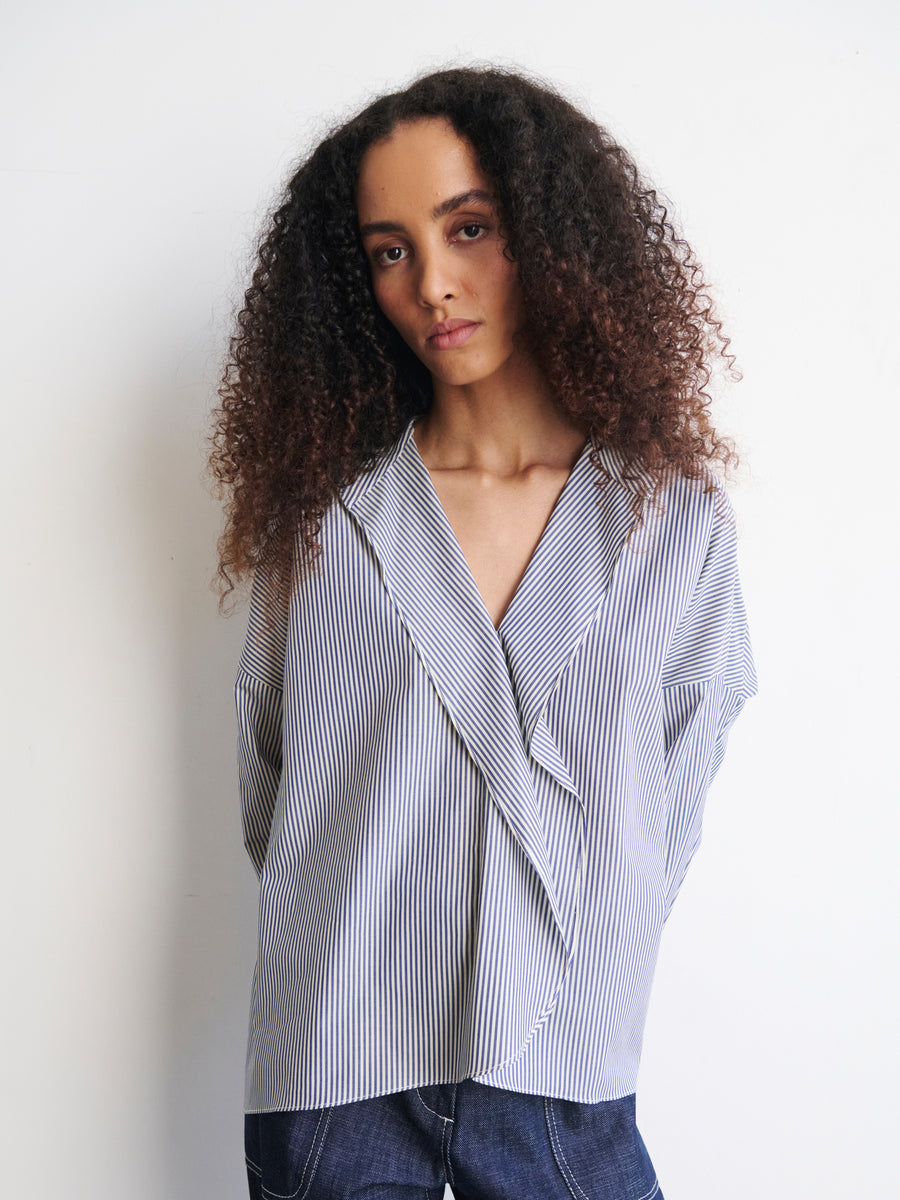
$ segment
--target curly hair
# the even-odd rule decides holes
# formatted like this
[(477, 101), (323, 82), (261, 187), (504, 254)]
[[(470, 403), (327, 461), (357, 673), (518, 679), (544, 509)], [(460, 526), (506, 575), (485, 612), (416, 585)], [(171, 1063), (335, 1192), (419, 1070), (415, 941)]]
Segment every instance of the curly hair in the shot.
[(588, 426), (592, 439), (613, 448), (646, 484), (645, 494), (671, 470), (693, 479), (705, 478), (713, 459), (725, 464), (733, 457), (730, 443), (716, 434), (709, 417), (710, 363), (715, 356), (734, 364), (692, 250), (674, 227), (661, 200), (611, 135), (549, 88), (512, 72), (494, 69), (449, 69), (420, 78), (405, 90), (383, 96), (327, 137), (295, 171), (260, 243), (258, 259), (224, 367), (212, 439), (211, 470), (227, 500), (227, 522), (219, 544), (219, 580), (223, 600), (235, 582), (262, 565), (281, 586), (316, 560), (322, 517), (339, 492), (393, 444), (410, 419), (429, 410), (431, 377), (379, 310), (357, 224), (355, 188), (363, 154), (403, 121), (442, 116), (470, 143), (484, 172), (493, 182), (507, 254), (515, 261), (527, 313), (525, 335), (560, 410)]

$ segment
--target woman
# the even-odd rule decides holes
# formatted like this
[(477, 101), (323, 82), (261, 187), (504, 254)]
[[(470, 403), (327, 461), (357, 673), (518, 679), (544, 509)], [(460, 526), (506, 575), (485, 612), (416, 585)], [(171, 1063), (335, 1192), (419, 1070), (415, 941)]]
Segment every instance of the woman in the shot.
[(499, 70), (449, 70), (380, 99), (325, 140), (295, 174), (264, 238), (222, 389), (214, 466), (231, 497), (219, 568), (225, 581), (254, 572), (253, 601), (237, 687), (241, 795), (247, 848), (261, 879), (258, 959), (252, 997), (246, 1104), (247, 1174), (252, 1197), (440, 1197), (448, 1181), (457, 1197), (660, 1197), (661, 1192), (634, 1121), (634, 1090), (644, 1018), (660, 932), (699, 837), (702, 806), (732, 722), (755, 686), (735, 561), (733, 519), (709, 464), (729, 456), (706, 416), (710, 358), (729, 355), (690, 251), (622, 148), (552, 90)]

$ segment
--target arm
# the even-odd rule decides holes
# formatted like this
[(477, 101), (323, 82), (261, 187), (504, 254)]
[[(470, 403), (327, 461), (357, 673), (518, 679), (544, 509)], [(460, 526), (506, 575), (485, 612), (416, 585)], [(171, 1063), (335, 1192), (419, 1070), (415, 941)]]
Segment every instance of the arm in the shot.
[(282, 710), (284, 662), (287, 631), (286, 605), (277, 605), (265, 580), (258, 574), (254, 581), (247, 634), (235, 686), (235, 696), (238, 724), (238, 772), (244, 842), (257, 874), (261, 873), (266, 854), (272, 820), (280, 782), (282, 761)]
[(728, 733), (746, 701), (757, 689), (736, 558), (736, 534), (732, 509), (723, 490), (717, 486), (709, 545), (691, 598), (677, 627), (663, 669), (662, 692), (666, 790), (668, 801), (666, 857), (668, 914), (700, 839), (704, 800), (724, 756)]

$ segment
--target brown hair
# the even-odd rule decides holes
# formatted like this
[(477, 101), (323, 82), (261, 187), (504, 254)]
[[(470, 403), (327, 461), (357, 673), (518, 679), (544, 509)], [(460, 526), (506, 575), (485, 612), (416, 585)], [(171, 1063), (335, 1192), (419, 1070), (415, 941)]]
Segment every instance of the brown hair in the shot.
[(260, 564), (284, 587), (295, 569), (313, 565), (322, 517), (339, 491), (393, 444), (412, 416), (426, 412), (431, 402), (431, 378), (375, 304), (357, 224), (354, 190), (364, 152), (402, 121), (441, 115), (470, 143), (495, 188), (508, 254), (516, 261), (527, 314), (527, 336), (561, 410), (589, 426), (592, 438), (615, 449), (651, 483), (673, 470), (693, 479), (704, 478), (710, 463), (732, 459), (731, 446), (715, 432), (708, 416), (710, 363), (716, 356), (733, 369), (733, 360), (691, 249), (675, 230), (660, 199), (613, 137), (552, 90), (517, 74), (494, 69), (453, 69), (422, 77), (405, 90), (380, 98), (324, 140), (293, 175), (265, 233), (224, 371), (214, 428), (211, 469), (227, 498), (227, 524), (219, 544), (221, 595)]

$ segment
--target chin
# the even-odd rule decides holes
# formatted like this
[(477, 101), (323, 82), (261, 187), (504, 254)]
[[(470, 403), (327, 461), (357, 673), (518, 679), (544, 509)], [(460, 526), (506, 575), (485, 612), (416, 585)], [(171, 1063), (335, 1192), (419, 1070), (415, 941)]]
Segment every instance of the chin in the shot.
[(501, 373), (506, 364), (506, 360), (495, 363), (477, 363), (437, 364), (426, 363), (434, 380), (452, 386), (470, 386), (485, 382)]

